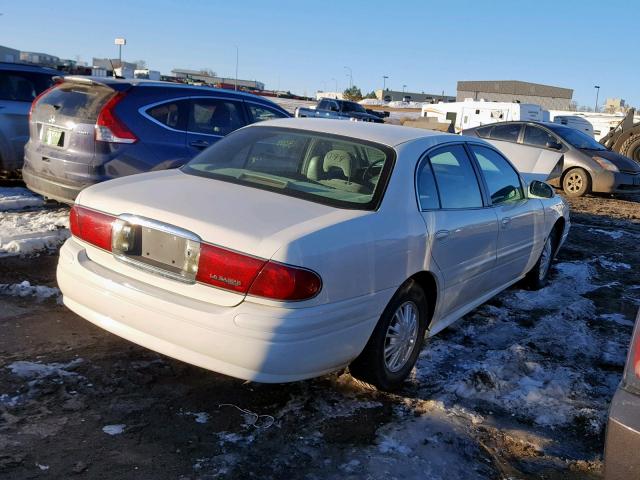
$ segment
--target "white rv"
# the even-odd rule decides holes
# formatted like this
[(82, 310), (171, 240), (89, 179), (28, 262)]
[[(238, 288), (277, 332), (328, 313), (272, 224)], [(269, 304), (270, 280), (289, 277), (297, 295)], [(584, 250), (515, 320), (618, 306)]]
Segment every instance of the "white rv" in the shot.
[(503, 102), (490, 102), (482, 100), (478, 101), (467, 99), (462, 102), (427, 104), (422, 107), (421, 117), (431, 118), (440, 123), (449, 123), (453, 126), (453, 130), (458, 133), (462, 130), (496, 122), (521, 120), (538, 121), (548, 121), (548, 112), (538, 105)]
[[(567, 125), (571, 127), (577, 128), (588, 133), (598, 141), (606, 135), (612, 130), (616, 128), (624, 118), (624, 114), (620, 113), (613, 114), (589, 112), (561, 111), (552, 110), (549, 112), (551, 121)], [(591, 132), (586, 131), (584, 125), (586, 121), (591, 127)], [(637, 115), (633, 118), (635, 123), (640, 122), (640, 116)], [(583, 127), (581, 128), (577, 127), (579, 121)]]

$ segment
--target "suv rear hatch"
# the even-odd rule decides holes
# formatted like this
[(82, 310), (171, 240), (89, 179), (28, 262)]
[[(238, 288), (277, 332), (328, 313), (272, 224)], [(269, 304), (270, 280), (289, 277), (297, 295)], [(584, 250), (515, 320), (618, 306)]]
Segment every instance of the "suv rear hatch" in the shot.
[(97, 141), (120, 143), (131, 143), (136, 141), (136, 137), (125, 129), (124, 135), (118, 128), (122, 126), (113, 113), (114, 108), (131, 86), (127, 83), (104, 83), (88, 78), (67, 77), (61, 82), (34, 100), (29, 120), (30, 136), (25, 168), (38, 175), (72, 185), (83, 186), (94, 183), (101, 174), (100, 167), (102, 162), (97, 159)]

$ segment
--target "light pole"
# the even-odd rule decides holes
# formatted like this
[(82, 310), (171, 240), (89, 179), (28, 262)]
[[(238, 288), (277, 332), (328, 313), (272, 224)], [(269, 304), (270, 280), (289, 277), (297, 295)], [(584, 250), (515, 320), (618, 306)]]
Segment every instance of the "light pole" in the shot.
[(386, 80), (390, 77), (385, 75), (383, 77), (383, 95), (384, 97), (384, 92), (386, 89)]
[(338, 83), (336, 78), (331, 78), (335, 83), (335, 92), (337, 96), (338, 90)]
[(599, 85), (595, 85), (594, 87), (596, 90), (596, 101), (594, 111), (595, 112), (597, 113), (598, 111), (598, 103), (599, 91), (600, 87)]
[(403, 95), (405, 92), (405, 88), (406, 90), (407, 85), (403, 85), (402, 88), (403, 88), (402, 91)]
[(121, 37), (117, 37), (119, 38), (115, 38), (114, 43), (116, 45), (119, 47), (119, 58), (118, 56), (119, 62), (119, 66), (121, 69), (121, 74), (123, 73), (122, 70), (122, 46), (127, 44), (126, 43), (126, 39)]
[(349, 85), (351, 89), (353, 86), (352, 69), (349, 67), (347, 66), (343, 67), (349, 71), (349, 73), (348, 74), (350, 79), (350, 83)]
[(236, 57), (235, 76), (235, 88), (234, 88), (237, 92), (238, 86), (238, 67), (239, 53), (239, 49), (237, 45), (235, 46), (236, 50)]

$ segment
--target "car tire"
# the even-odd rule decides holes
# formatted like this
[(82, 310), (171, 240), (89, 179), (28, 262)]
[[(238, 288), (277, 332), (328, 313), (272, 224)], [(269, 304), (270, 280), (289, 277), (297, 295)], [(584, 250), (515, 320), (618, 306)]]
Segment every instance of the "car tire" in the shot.
[(364, 382), (384, 391), (391, 391), (400, 387), (413, 369), (423, 344), (429, 314), (428, 303), (425, 293), (414, 280), (408, 280), (396, 293), (383, 312), (369, 340), (362, 353), (352, 362), (349, 368), (351, 375), (358, 380)]
[(549, 276), (555, 253), (557, 244), (557, 230), (554, 228), (549, 235), (546, 240), (539, 258), (535, 265), (527, 274), (525, 278), (525, 285), (531, 290), (538, 290), (546, 286), (548, 282)]
[(591, 180), (589, 175), (583, 168), (572, 168), (565, 173), (562, 182), (562, 188), (566, 195), (570, 197), (580, 197), (590, 192), (591, 188)]
[(619, 153), (637, 162), (640, 162), (640, 134), (635, 134), (630, 137), (621, 145)]

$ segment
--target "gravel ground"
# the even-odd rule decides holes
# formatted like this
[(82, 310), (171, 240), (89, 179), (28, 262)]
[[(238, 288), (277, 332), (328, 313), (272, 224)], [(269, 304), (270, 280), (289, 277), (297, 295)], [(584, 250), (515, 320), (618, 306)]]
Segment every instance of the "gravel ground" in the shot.
[(608, 404), (621, 375), (627, 346), (640, 296), (639, 250), (640, 230), (640, 198), (616, 199), (596, 196), (571, 201), (573, 229), (556, 262), (550, 287), (534, 294), (515, 286), (471, 313), (428, 343), (409, 382), (395, 395), (371, 391), (343, 372), (308, 381), (281, 385), (261, 385), (232, 379), (164, 357), (100, 330), (61, 306), (55, 279), (58, 246), (67, 235), (63, 209), (29, 200), (28, 192), (11, 195), (12, 207), (0, 212), (0, 304), (0, 477), (14, 479), (41, 478), (142, 479), (284, 478), (575, 479), (601, 479), (603, 439)]

